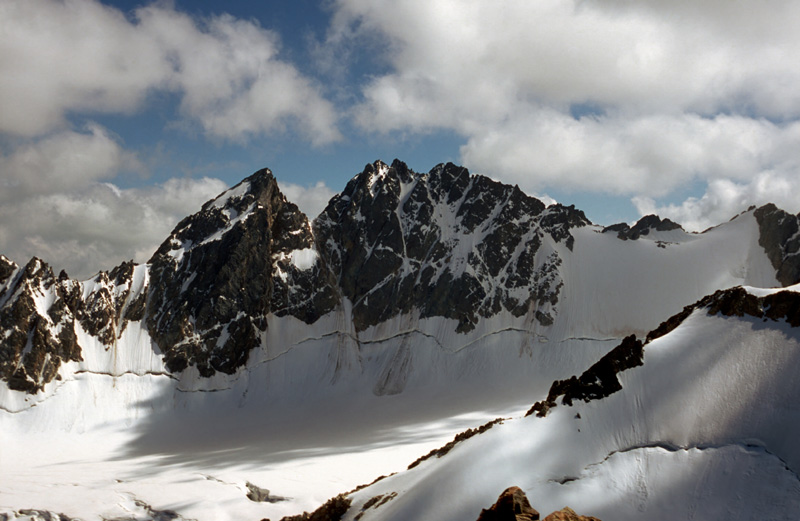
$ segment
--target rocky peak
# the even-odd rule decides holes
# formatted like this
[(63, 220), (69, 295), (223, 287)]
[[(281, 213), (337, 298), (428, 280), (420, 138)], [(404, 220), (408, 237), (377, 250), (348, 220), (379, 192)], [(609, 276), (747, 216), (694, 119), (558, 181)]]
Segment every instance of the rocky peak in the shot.
[(3, 255), (0, 255), (0, 285), (4, 284), (13, 274), (18, 268), (18, 265)]
[(495, 503), (488, 509), (483, 509), (477, 521), (537, 521), (541, 518), (539, 512), (532, 508), (526, 495), (519, 487), (514, 486), (509, 488), (502, 492)]
[(541, 227), (557, 241), (566, 240), (565, 244), (571, 251), (574, 243), (574, 238), (570, 232), (571, 229), (591, 225), (591, 221), (586, 217), (583, 211), (576, 209), (574, 205), (564, 206), (560, 204), (555, 204), (546, 208), (540, 221)]
[[(496, 503), (489, 508), (482, 511), (477, 521), (536, 521), (540, 519), (540, 513), (531, 506), (525, 493), (518, 487), (514, 486), (507, 489), (501, 493)], [(578, 515), (569, 506), (561, 510), (548, 515), (543, 521), (601, 521), (596, 518)]]
[(800, 229), (800, 214), (793, 215), (779, 209), (774, 204), (770, 203), (754, 210), (754, 214), (759, 226), (759, 244), (763, 247), (776, 271), (776, 277), (783, 286), (788, 286), (800, 282)]
[(678, 229), (683, 230), (681, 225), (666, 218), (662, 219), (655, 215), (651, 214), (643, 217), (631, 227), (625, 223), (620, 223), (605, 227), (602, 231), (603, 233), (610, 232), (616, 232), (619, 239), (624, 240), (637, 240), (642, 236), (646, 236), (652, 231), (669, 231)]
[[(352, 179), (343, 192), (332, 199), (326, 209), (314, 222), (314, 233), (320, 253), (324, 258), (344, 296), (352, 302), (355, 327), (362, 330), (395, 316), (417, 310), (422, 318), (438, 316), (458, 320), (457, 330), (463, 332), (471, 330), (480, 316), (489, 317), (505, 309), (519, 316), (529, 313), (544, 323), (551, 323), (560, 281), (557, 271), (560, 260), (553, 250), (539, 253), (546, 233), (556, 242), (571, 236), (568, 229), (588, 222), (580, 211), (562, 207), (546, 213), (544, 203), (526, 195), (517, 187), (502, 184), (482, 176), (471, 176), (467, 170), (450, 163), (436, 166), (427, 174), (414, 173), (402, 162), (394, 161), (391, 166), (378, 162), (366, 166), (363, 172)], [(393, 307), (374, 304), (392, 301)]]
[(109, 273), (102, 271), (90, 280), (79, 282), (68, 278), (63, 271), (55, 278), (52, 268), (45, 262), (34, 257), (22, 268), (15, 271), (16, 275), (9, 277), (0, 291), (0, 319), (6, 335), (0, 337), (0, 379), (7, 381), (10, 388), (34, 393), (42, 389), (57, 376), (57, 372), (62, 363), (82, 360), (82, 351), (76, 331), (80, 328), (110, 349), (129, 322), (142, 319), (145, 295), (141, 287), (133, 288), (133, 273), (136, 268), (132, 261), (120, 265)]
[(82, 360), (74, 328), (74, 311), (69, 304), (80, 302), (80, 289), (70, 281), (56, 280), (50, 265), (34, 256), (21, 270), (14, 270), (16, 275), (7, 279), (0, 297), (0, 321), (4, 329), (4, 334), (0, 336), (0, 379), (6, 381), (11, 389), (28, 392), (35, 392), (54, 379), (62, 362)]
[(252, 349), (261, 344), (261, 333), (266, 327), (266, 318), (269, 313), (294, 315), (310, 323), (334, 307), (333, 292), (325, 277), (325, 269), (319, 265), (309, 221), (303, 213), (281, 193), (271, 172), (264, 168), (204, 205), (199, 212), (182, 220), (151, 259), (151, 281), (148, 299), (146, 324), (151, 335), (165, 355), (165, 361), (170, 371), (179, 371), (195, 365), (204, 376), (217, 371), (232, 373), (246, 362)]

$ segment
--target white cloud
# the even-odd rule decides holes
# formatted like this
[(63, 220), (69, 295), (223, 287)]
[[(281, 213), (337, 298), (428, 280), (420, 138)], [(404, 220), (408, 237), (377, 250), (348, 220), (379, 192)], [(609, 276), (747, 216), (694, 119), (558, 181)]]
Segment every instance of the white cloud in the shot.
[(129, 113), (141, 109), (152, 92), (176, 92), (181, 98), (180, 112), (190, 124), (197, 124), (208, 136), (229, 140), (242, 140), (254, 135), (296, 128), (316, 145), (339, 140), (335, 109), (321, 95), (318, 88), (291, 65), (278, 58), (278, 39), (275, 33), (261, 28), (256, 22), (239, 20), (227, 15), (199, 21), (162, 3), (138, 9), (130, 20), (119, 11), (92, 0), (9, 0), (0, 4), (0, 111), (0, 132), (20, 136), (37, 136), (66, 125), (66, 117), (70, 112)]
[[(684, 110), (704, 112), (746, 107), (767, 116), (800, 115), (800, 95), (794, 87), (800, 79), (800, 67), (793, 58), (800, 52), (800, 35), (790, 21), (800, 18), (800, 5), (795, 2), (771, 2), (768, 10), (743, 2), (725, 2), (738, 8), (698, 9), (685, 5), (682, 17), (654, 2), (651, 10), (632, 2), (580, 2), (572, 0), (510, 1), (498, 7), (495, 2), (442, 0), (424, 2), (412, 1), (339, 0), (334, 32), (339, 41), (348, 30), (357, 38), (365, 32), (379, 32), (388, 42), (386, 60), (393, 70), (376, 78), (366, 87), (361, 122), (375, 128), (434, 128), (442, 126), (470, 133), (473, 124), (498, 123), (521, 107), (539, 103), (562, 109), (574, 103), (589, 103), (649, 112)], [(720, 20), (718, 11), (728, 15)]]
[(690, 183), (709, 182), (709, 194), (724, 184), (756, 191), (755, 178), (792, 185), (800, 173), (794, 151), (800, 148), (800, 89), (800, 32), (796, 31), (800, 2), (777, 0), (762, 4), (713, 0), (703, 2), (650, 0), (513, 0), (501, 3), (478, 0), (338, 0), (329, 43), (345, 45), (363, 38), (383, 39), (386, 72), (374, 76), (363, 88), (363, 101), (356, 109), (355, 120), (367, 130), (425, 132), (440, 129), (455, 131), (468, 140), (461, 150), (465, 165), (536, 192), (545, 188), (609, 193), (659, 199)]
[(710, 180), (706, 191), (701, 198), (689, 198), (680, 204), (659, 205), (652, 199), (645, 197), (634, 197), (633, 202), (641, 215), (654, 214), (669, 218), (680, 223), (688, 230), (701, 231), (726, 221), (752, 205), (760, 206), (770, 202), (791, 213), (800, 213), (800, 202), (796, 196), (800, 191), (800, 179), (796, 176), (791, 177), (768, 171), (759, 173), (748, 182), (739, 183), (726, 179)]
[(6, 155), (0, 155), (0, 220), (4, 225), (0, 230), (0, 252), (22, 264), (33, 256), (41, 257), (59, 269), (64, 267), (73, 276), (86, 277), (101, 269), (110, 269), (124, 260), (133, 258), (138, 262), (146, 261), (181, 218), (198, 210), (202, 203), (224, 191), (226, 184), (216, 179), (171, 179), (161, 185), (142, 189), (122, 189), (109, 182), (121, 171), (140, 168), (137, 159), (110, 136), (107, 130), (96, 124), (90, 124), (85, 132), (62, 131), (37, 140), (28, 140)]
[(336, 193), (332, 190), (322, 181), (318, 181), (314, 186), (307, 187), (287, 182), (279, 182), (279, 187), (288, 200), (296, 204), (301, 211), (307, 215), (309, 219), (313, 219), (321, 213), (325, 208), (330, 200)]
[(64, 268), (72, 277), (85, 278), (102, 269), (108, 270), (126, 260), (133, 259), (137, 262), (146, 262), (158, 246), (169, 234), (180, 219), (199, 210), (203, 202), (214, 197), (228, 187), (221, 180), (207, 178), (197, 179), (174, 179), (147, 189), (121, 189), (109, 183), (92, 183), (79, 190), (39, 195), (21, 201), (0, 204), (0, 220), (7, 222), (12, 219), (17, 225), (12, 228), (6, 228), (0, 238), (0, 252), (21, 264), (33, 256), (43, 258), (57, 270)]
[(662, 197), (696, 179), (707, 180), (726, 178), (741, 181), (761, 172), (772, 171), (783, 177), (800, 177), (800, 157), (795, 153), (800, 147), (800, 123), (777, 125), (764, 120), (735, 116), (700, 117), (695, 114), (628, 116), (588, 116), (577, 119), (554, 110), (544, 109), (512, 118), (499, 128), (487, 128), (475, 133), (461, 150), (465, 162), (478, 171), (492, 172), (499, 177), (531, 191), (543, 186), (558, 186), (611, 194), (645, 194), (651, 197)]
[[(126, 15), (95, 0), (7, 0), (0, 2), (0, 223), (0, 252), (21, 263), (36, 255), (75, 276), (84, 277), (130, 258), (145, 262), (177, 222), (227, 187), (217, 179), (172, 179), (151, 188), (123, 189), (113, 183), (121, 172), (147, 170), (112, 132), (92, 122), (79, 131), (71, 125), (72, 115), (83, 119), (94, 114), (134, 114), (147, 109), (150, 99), (174, 94), (179, 102), (171, 124), (197, 129), (211, 139), (241, 142), (260, 135), (291, 130), (317, 146), (339, 140), (336, 109), (322, 97), (320, 87), (279, 56), (280, 44), (277, 34), (259, 27), (258, 22), (221, 15), (202, 20), (175, 10), (171, 2), (157, 2)], [(303, 198), (310, 200), (327, 189), (323, 185), (310, 189)]]
[(85, 132), (65, 131), (50, 135), (43, 139), (25, 142), (17, 147), (8, 155), (0, 155), (0, 185), (4, 189), (0, 193), (0, 203), (18, 201), (22, 198), (37, 194), (49, 194), (83, 187), (90, 182), (113, 178), (122, 169), (139, 169), (139, 163), (133, 155), (125, 151), (106, 129), (91, 122)]

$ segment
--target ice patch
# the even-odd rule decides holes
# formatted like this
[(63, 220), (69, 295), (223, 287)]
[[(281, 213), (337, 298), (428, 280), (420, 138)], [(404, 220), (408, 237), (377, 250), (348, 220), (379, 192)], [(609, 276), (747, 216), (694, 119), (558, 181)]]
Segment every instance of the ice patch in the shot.
[(228, 201), (245, 195), (250, 190), (250, 184), (247, 180), (224, 192), (211, 202), (211, 207), (222, 208)]
[(292, 251), (290, 255), (290, 262), (301, 271), (307, 270), (313, 267), (317, 260), (319, 255), (314, 248), (306, 248)]

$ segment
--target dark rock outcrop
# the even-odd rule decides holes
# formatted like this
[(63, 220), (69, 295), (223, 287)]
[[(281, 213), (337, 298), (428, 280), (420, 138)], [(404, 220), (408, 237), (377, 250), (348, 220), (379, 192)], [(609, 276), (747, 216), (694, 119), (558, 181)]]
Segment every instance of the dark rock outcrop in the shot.
[(800, 294), (792, 291), (781, 291), (760, 297), (755, 296), (739, 286), (727, 289), (719, 290), (695, 303), (687, 306), (680, 312), (661, 323), (659, 327), (649, 333), (646, 338), (646, 343), (665, 335), (677, 327), (693, 312), (698, 309), (707, 308), (708, 315), (716, 315), (744, 317), (745, 315), (765, 320), (779, 321), (784, 320), (792, 327), (800, 327)]
[(317, 262), (308, 269), (302, 269), (292, 262), (291, 253), (297, 250), (313, 250), (314, 244), (308, 219), (296, 206), (285, 199), (270, 171), (265, 169), (254, 174), (229, 191), (229, 195), (207, 202), (199, 212), (181, 221), (151, 259), (151, 280), (147, 306), (146, 323), (149, 332), (164, 354), (167, 367), (174, 373), (195, 365), (204, 377), (219, 371), (230, 374), (246, 363), (252, 349), (260, 345), (268, 314), (291, 315), (310, 323), (334, 308), (338, 302), (323, 265)]
[[(489, 508), (482, 511), (477, 521), (535, 521), (540, 519), (540, 514), (530, 504), (524, 492), (518, 487), (513, 486), (507, 489), (500, 495), (496, 503)], [(551, 513), (542, 521), (600, 521), (598, 518), (578, 515), (570, 507), (566, 507), (561, 510)]]
[(539, 512), (532, 508), (525, 494), (519, 487), (513, 486), (502, 492), (495, 504), (488, 509), (482, 510), (477, 521), (537, 521), (541, 518)]
[(555, 405), (558, 398), (563, 396), (562, 404), (570, 406), (576, 398), (588, 401), (605, 397), (622, 389), (616, 375), (620, 372), (643, 364), (644, 348), (648, 343), (669, 333), (677, 327), (697, 309), (706, 309), (709, 315), (735, 316), (740, 317), (749, 316), (763, 320), (784, 321), (792, 327), (800, 327), (800, 294), (792, 291), (781, 291), (760, 297), (752, 294), (740, 286), (723, 290), (719, 290), (688, 306), (662, 323), (647, 335), (644, 344), (633, 335), (623, 339), (622, 343), (608, 353), (579, 377), (575, 376), (565, 380), (557, 380), (551, 386), (546, 399), (535, 403), (525, 416), (535, 414), (542, 418)]
[(551, 407), (555, 407), (557, 398), (562, 397), (562, 404), (571, 406), (574, 400), (580, 399), (586, 402), (606, 397), (622, 389), (616, 374), (631, 368), (643, 365), (644, 354), (642, 341), (638, 340), (634, 335), (630, 335), (582, 374), (565, 380), (557, 380), (551, 386), (546, 399), (533, 405), (526, 415), (535, 414), (540, 417), (545, 416)]
[(435, 449), (411, 463), (408, 467), (409, 470), (417, 466), (424, 461), (434, 457), (440, 458), (449, 452), (458, 444), (472, 437), (485, 432), (497, 424), (503, 423), (504, 419), (502, 418), (497, 418), (476, 428), (471, 428), (457, 434), (452, 441), (437, 449)]
[(775, 205), (770, 203), (756, 209), (754, 214), (759, 226), (759, 243), (765, 250), (769, 259), (776, 271), (776, 279), (785, 287), (800, 282), (800, 232), (800, 214), (793, 215), (779, 209)]
[(568, 507), (564, 507), (563, 509), (552, 513), (543, 519), (542, 521), (600, 521), (599, 519), (591, 516), (586, 516), (578, 515), (575, 511)]
[(426, 174), (413, 173), (404, 163), (396, 160), (390, 166), (378, 161), (366, 166), (363, 172), (352, 179), (342, 193), (333, 198), (325, 210), (314, 222), (314, 234), (320, 251), (330, 267), (344, 296), (352, 302), (356, 330), (362, 330), (398, 315), (418, 310), (421, 318), (438, 316), (458, 320), (458, 332), (470, 331), (481, 317), (489, 317), (505, 309), (519, 317), (531, 312), (542, 323), (550, 323), (562, 282), (558, 270), (561, 260), (556, 252), (544, 254), (539, 251), (547, 233), (557, 242), (565, 240), (571, 245), (571, 228), (589, 224), (583, 213), (571, 207), (546, 207), (537, 199), (527, 196), (516, 187), (498, 183), (482, 176), (470, 176), (467, 170), (452, 164), (439, 165)]
[(305, 512), (302, 514), (283, 517), (280, 521), (340, 521), (350, 507), (352, 500), (344, 495), (341, 494), (329, 500), (318, 509), (311, 513)]
[(652, 214), (643, 217), (631, 227), (625, 223), (620, 223), (608, 226), (603, 229), (601, 233), (616, 232), (619, 239), (624, 240), (637, 240), (642, 236), (646, 236), (652, 231), (669, 231), (677, 229), (683, 229), (680, 225), (668, 219), (662, 219), (657, 216)]
[(276, 503), (288, 500), (288, 498), (281, 496), (272, 495), (269, 490), (258, 486), (248, 481), (245, 484), (247, 490), (246, 497), (253, 502), (261, 502)]
[(392, 500), (398, 496), (397, 492), (393, 492), (386, 494), (380, 494), (371, 498), (365, 502), (361, 508), (360, 512), (354, 517), (354, 521), (359, 521), (363, 516), (367, 510), (372, 509), (377, 509)]

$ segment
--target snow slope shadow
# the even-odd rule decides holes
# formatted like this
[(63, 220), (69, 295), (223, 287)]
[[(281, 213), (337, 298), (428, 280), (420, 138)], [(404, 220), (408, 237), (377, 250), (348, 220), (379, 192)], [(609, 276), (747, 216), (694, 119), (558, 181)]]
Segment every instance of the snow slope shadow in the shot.
[(529, 352), (520, 352), (520, 345), (525, 339), (519, 332), (507, 331), (452, 354), (419, 341), (409, 346), (414, 366), (403, 393), (378, 396), (374, 390), (394, 352), (391, 343), (361, 345), (356, 362), (342, 364), (335, 341), (321, 341), (292, 348), (284, 356), (249, 368), (224, 389), (216, 392), (178, 391), (175, 385), (163, 388), (158, 395), (135, 405), (146, 414), (130, 429), (134, 435), (126, 444), (119, 458), (160, 455), (163, 464), (224, 466), (229, 464), (276, 463), (297, 458), (406, 446), (409, 451), (404, 465), (466, 428), (477, 426), (500, 415), (517, 414), (527, 408), (532, 398), (545, 391), (554, 377), (566, 376), (603, 355), (614, 342), (579, 340), (538, 344)]
[[(366, 510), (362, 519), (387, 521), (417, 518), (452, 520), (475, 517), (484, 503), (505, 486), (516, 485), (526, 490), (537, 507), (547, 511), (567, 505), (602, 519), (793, 519), (800, 507), (799, 450), (795, 443), (800, 431), (800, 410), (796, 405), (800, 392), (800, 331), (785, 322), (751, 316), (709, 315), (706, 307), (692, 312), (676, 329), (646, 345), (643, 365), (618, 373), (623, 388), (602, 399), (585, 402), (576, 399), (571, 407), (558, 404), (543, 419), (535, 416), (503, 423), (454, 447), (446, 456), (423, 462), (412, 470), (382, 481), (353, 495), (353, 508), (358, 509), (372, 496), (404, 491), (379, 511)], [(442, 504), (440, 497), (463, 497), (463, 502)]]

